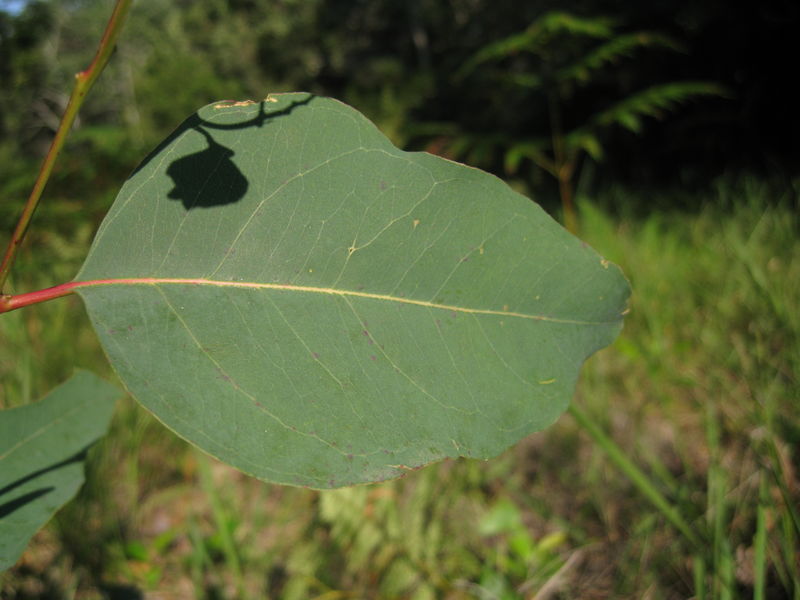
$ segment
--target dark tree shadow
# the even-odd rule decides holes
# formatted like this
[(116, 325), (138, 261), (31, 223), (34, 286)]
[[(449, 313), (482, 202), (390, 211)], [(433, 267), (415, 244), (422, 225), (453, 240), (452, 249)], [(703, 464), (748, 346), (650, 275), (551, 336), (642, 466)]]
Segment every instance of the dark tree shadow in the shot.
[(131, 176), (133, 176), (179, 137), (189, 130), (197, 131), (205, 137), (208, 147), (201, 151), (178, 158), (169, 165), (166, 172), (173, 182), (174, 186), (168, 193), (167, 198), (181, 201), (187, 210), (232, 204), (243, 198), (249, 187), (248, 180), (232, 160), (236, 152), (214, 139), (211, 130), (233, 130), (251, 127), (262, 127), (281, 117), (290, 114), (295, 108), (310, 103), (315, 96), (309, 94), (305, 99), (296, 101), (278, 111), (266, 112), (266, 101), (260, 101), (258, 115), (240, 123), (230, 123), (222, 124), (203, 119), (196, 113), (185, 121), (139, 164)]

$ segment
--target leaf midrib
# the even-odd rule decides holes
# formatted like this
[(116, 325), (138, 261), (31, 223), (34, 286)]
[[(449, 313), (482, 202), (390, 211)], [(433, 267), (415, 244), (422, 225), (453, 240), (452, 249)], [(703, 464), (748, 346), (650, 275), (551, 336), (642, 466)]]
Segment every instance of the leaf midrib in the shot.
[(564, 324), (585, 325), (605, 325), (616, 322), (620, 319), (608, 321), (591, 321), (570, 319), (502, 310), (474, 308), (433, 302), (383, 294), (333, 288), (290, 284), (226, 281), (199, 278), (115, 278), (72, 282), (66, 285), (72, 290), (110, 286), (174, 285), (201, 286), (308, 293), (322, 294), (342, 297), (368, 299), (413, 305), (428, 308), (477, 315), (500, 316)]

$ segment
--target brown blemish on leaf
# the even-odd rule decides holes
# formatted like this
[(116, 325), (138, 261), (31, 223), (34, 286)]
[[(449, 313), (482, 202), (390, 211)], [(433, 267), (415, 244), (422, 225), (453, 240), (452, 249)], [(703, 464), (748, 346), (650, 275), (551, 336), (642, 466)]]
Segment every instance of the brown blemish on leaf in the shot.
[(399, 465), (389, 465), (390, 467), (407, 471), (415, 471), (421, 469), (423, 465), (413, 467), (401, 464), (397, 464)]
[(248, 106), (256, 102), (252, 100), (245, 100), (243, 101), (225, 101), (218, 104), (214, 105), (214, 109), (237, 107)]
[(606, 259), (601, 259), (601, 266), (602, 264), (603, 268), (608, 269), (609, 265), (609, 261)]
[(412, 221), (413, 229), (415, 229), (420, 223), (420, 219), (415, 219)]

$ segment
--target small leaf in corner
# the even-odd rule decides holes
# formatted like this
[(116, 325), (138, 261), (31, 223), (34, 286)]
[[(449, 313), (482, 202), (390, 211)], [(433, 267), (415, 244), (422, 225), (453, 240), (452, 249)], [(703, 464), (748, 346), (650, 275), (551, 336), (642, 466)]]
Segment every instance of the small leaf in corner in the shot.
[(78, 371), (66, 382), (52, 391), (42, 400), (32, 404), (0, 411), (0, 572), (9, 568), (18, 560), (29, 540), (61, 507), (75, 495), (84, 480), (83, 465), (86, 452), (91, 445), (106, 433), (116, 400), (123, 394), (118, 388), (86, 371)]

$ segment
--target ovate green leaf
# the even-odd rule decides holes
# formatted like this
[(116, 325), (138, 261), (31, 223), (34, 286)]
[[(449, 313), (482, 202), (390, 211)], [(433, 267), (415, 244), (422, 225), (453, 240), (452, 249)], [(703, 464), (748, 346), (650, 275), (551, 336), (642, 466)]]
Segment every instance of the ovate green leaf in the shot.
[(121, 394), (119, 389), (87, 372), (77, 372), (74, 376), (37, 403), (0, 411), (0, 571), (10, 568), (18, 559), (33, 534), (48, 521), (57, 510), (73, 497), (84, 481), (83, 466), (86, 449), (106, 432), (115, 401)]
[(489, 174), (430, 155), (399, 151), (360, 113), (336, 101), (304, 94), (281, 94), (256, 103), (219, 102), (201, 109), (149, 156), (121, 190), (75, 283), (111, 362), (132, 394), (166, 425), (211, 454), (251, 474), (270, 481), (325, 488), (385, 479), (447, 456), (490, 457), (558, 418), (569, 402), (580, 366), (588, 355), (611, 342), (619, 331), (629, 289), (621, 272), (559, 226), (538, 207)]

